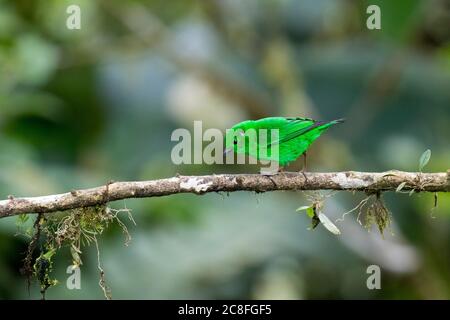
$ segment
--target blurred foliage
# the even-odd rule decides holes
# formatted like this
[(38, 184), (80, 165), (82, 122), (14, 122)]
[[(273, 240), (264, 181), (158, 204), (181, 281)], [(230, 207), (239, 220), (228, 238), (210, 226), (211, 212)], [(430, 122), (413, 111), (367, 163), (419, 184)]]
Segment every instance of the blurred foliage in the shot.
[[(346, 117), (346, 124), (330, 132), (312, 147), (309, 158), (310, 170), (417, 170), (420, 156), (428, 148), (433, 152), (425, 171), (446, 171), (450, 162), (450, 3), (446, 0), (351, 1), (341, 0), (252, 0), (176, 1), (0, 0), (0, 197), (43, 195), (103, 184), (110, 180), (151, 179), (181, 174), (257, 171), (255, 166), (175, 166), (170, 162), (171, 130), (180, 127), (191, 128), (193, 120), (203, 120), (204, 126), (224, 129), (238, 121), (273, 115), (304, 116), (326, 119)], [(125, 249), (120, 228), (112, 226), (99, 240), (103, 265), (114, 298), (450, 298), (450, 196), (440, 193), (437, 207), (433, 212), (434, 195), (385, 194), (386, 203), (392, 214), (394, 235), (383, 240), (376, 232), (368, 233), (350, 215), (338, 226), (342, 233), (338, 238), (322, 228), (307, 232), (308, 216), (295, 214), (295, 208), (309, 204), (301, 193), (206, 195), (202, 197), (179, 195), (157, 199), (130, 200), (113, 204), (115, 208), (131, 207), (138, 226), (128, 226), (134, 241)], [(25, 279), (18, 274), (28, 240), (16, 234), (16, 217), (0, 220), (0, 298), (28, 298)], [(65, 288), (66, 270), (71, 261), (69, 248), (53, 261), (54, 276), (60, 283), (48, 291), (47, 298), (101, 298), (95, 248), (84, 249), (81, 291)], [(364, 195), (338, 194), (326, 200), (324, 211), (334, 220), (360, 202)], [(366, 290), (366, 267), (372, 263), (382, 266), (382, 290)], [(367, 5), (376, 3), (381, 7), (382, 30), (368, 31), (365, 25)], [(82, 30), (68, 30), (65, 26), (67, 5), (78, 4), (82, 11)], [(30, 297), (40, 296), (35, 283)], [(293, 164), (288, 170), (297, 170), (301, 164)]]

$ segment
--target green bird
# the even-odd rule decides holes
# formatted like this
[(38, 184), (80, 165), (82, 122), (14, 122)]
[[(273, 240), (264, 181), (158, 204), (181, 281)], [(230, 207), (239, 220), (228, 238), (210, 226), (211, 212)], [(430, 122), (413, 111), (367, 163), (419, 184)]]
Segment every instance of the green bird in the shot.
[[(295, 117), (269, 117), (257, 120), (249, 120), (241, 122), (233, 126), (230, 131), (236, 133), (232, 136), (227, 136), (225, 143), (225, 150), (224, 154), (233, 151), (238, 154), (245, 154), (260, 160), (277, 161), (282, 168), (302, 155), (304, 155), (304, 165), (302, 171), (306, 170), (306, 152), (313, 142), (325, 131), (333, 125), (344, 122), (344, 119), (340, 119), (331, 121), (318, 121), (307, 118)], [(256, 147), (252, 147), (248, 133), (250, 130), (256, 133), (257, 140)], [(260, 142), (260, 133), (263, 138), (265, 133), (260, 129), (266, 129), (267, 134), (264, 143), (264, 147)], [(278, 135), (273, 142), (271, 133), (274, 129), (278, 129)], [(274, 146), (278, 146), (278, 155), (275, 151)], [(245, 139), (239, 139), (240, 136), (245, 137)]]

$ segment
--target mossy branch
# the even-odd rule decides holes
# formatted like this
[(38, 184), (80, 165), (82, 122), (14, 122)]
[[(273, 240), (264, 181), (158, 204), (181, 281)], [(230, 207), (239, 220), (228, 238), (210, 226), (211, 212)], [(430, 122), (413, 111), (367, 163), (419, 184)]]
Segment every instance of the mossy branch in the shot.
[(266, 176), (258, 174), (228, 174), (197, 176), (178, 176), (164, 179), (145, 181), (123, 182), (111, 182), (99, 187), (81, 190), (74, 190), (67, 193), (37, 197), (17, 198), (9, 195), (9, 199), (0, 201), (0, 218), (26, 213), (47, 213), (94, 206), (117, 200), (132, 198), (159, 197), (182, 193), (188, 193), (201, 194), (213, 192), (228, 192), (243, 191), (264, 192), (282, 190), (331, 190), (362, 191), (368, 193), (374, 193), (388, 191), (402, 191), (427, 192), (450, 192), (450, 171), (437, 173), (406, 172), (393, 170), (379, 173), (349, 171), (345, 172), (313, 173), (301, 173), (285, 172), (270, 176)]

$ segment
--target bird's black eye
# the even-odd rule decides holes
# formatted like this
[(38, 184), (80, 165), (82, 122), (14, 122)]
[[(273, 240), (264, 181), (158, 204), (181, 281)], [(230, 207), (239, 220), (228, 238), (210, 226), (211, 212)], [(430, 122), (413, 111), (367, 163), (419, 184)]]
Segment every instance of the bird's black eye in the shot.
[(235, 136), (233, 143), (235, 145), (237, 145), (238, 141), (237, 143), (237, 139)]

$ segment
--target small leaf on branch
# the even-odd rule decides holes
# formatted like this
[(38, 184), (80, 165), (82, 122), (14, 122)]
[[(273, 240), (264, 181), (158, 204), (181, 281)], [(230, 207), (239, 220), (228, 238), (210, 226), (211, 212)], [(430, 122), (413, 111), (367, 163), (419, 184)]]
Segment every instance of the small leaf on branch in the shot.
[(320, 212), (319, 212), (318, 216), (320, 221), (325, 228), (332, 233), (336, 235), (342, 234), (341, 233), (339, 229), (338, 229), (334, 223), (332, 223), (330, 219), (324, 214)]
[(431, 151), (432, 150), (428, 149), (421, 155), (419, 162), (419, 171), (423, 171), (422, 170), (428, 163), (431, 157)]
[(402, 182), (401, 185), (400, 183), (396, 189), (396, 192), (399, 192), (405, 187), (406, 183), (407, 182)]
[(309, 206), (302, 206), (296, 209), (297, 212), (301, 211), (306, 210), (311, 207)]

